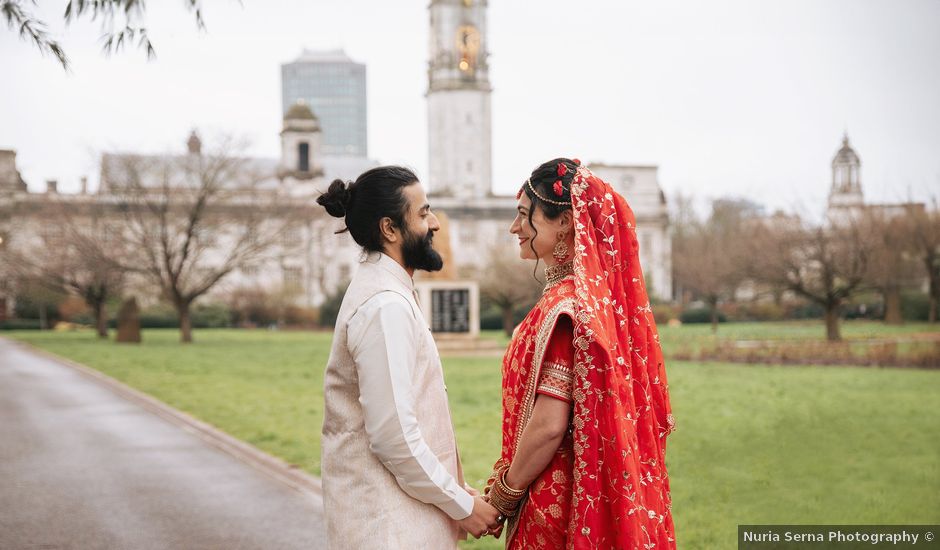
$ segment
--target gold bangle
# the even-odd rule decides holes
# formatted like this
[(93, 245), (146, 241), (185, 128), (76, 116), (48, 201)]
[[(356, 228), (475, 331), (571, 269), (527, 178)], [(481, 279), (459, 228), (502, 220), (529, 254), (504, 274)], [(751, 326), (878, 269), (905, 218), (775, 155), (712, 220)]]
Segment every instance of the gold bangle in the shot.
[(507, 517), (511, 517), (515, 515), (521, 501), (527, 492), (527, 489), (515, 489), (506, 484), (505, 477), (509, 469), (508, 465), (502, 465), (491, 477), (492, 483), (488, 488), (487, 494), (490, 502), (500, 513)]
[(521, 497), (525, 493), (527, 489), (515, 489), (508, 485), (505, 478), (510, 468), (506, 467), (498, 478), (498, 482), (500, 489), (504, 491), (508, 496), (517, 497)]
[(502, 495), (494, 492), (489, 495), (489, 503), (501, 513), (506, 518), (515, 516), (520, 501), (512, 501), (507, 499)]

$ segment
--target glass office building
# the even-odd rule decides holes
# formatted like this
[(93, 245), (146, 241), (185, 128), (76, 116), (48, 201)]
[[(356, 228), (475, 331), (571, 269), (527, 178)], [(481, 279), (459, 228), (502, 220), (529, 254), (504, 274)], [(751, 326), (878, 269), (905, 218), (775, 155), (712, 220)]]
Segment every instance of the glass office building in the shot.
[(342, 50), (324, 51), (305, 50), (296, 60), (281, 66), (282, 85), (282, 114), (286, 112), (298, 99), (304, 100), (318, 118), (322, 131), (321, 152), (325, 155), (342, 155), (367, 157), (366, 68), (364, 64), (355, 62)]

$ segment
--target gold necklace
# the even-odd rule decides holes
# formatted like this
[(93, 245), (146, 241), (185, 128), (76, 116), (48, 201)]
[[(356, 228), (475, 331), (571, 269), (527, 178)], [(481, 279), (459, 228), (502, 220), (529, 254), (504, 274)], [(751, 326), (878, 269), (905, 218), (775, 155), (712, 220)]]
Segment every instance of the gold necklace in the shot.
[(546, 283), (546, 288), (556, 285), (574, 272), (573, 267), (573, 260), (570, 260), (564, 263), (546, 267), (545, 269)]

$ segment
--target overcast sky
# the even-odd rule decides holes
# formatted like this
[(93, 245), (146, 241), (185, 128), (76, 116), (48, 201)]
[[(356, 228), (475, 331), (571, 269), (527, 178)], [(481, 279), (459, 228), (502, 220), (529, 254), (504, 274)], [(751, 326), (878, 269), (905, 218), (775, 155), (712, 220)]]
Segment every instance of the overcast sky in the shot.
[[(632, 1), (492, 0), (489, 9), (489, 44), (493, 97), (494, 190), (511, 194), (537, 163), (560, 155), (610, 163), (657, 164), (666, 194), (681, 192), (705, 199), (729, 195), (749, 198), (773, 208), (821, 211), (829, 189), (831, 160), (846, 129), (862, 161), (862, 185), (869, 202), (923, 199), (940, 194), (940, 0)], [(0, 148), (16, 149), (21, 172), (33, 190), (44, 190), (44, 180), (57, 178), (61, 190), (77, 190), (82, 174), (97, 182), (97, 155), (104, 150), (163, 152), (182, 149), (191, 127), (205, 135), (230, 132), (251, 139), (253, 155), (278, 157), (280, 124), (280, 64), (294, 59), (303, 48), (343, 48), (355, 59), (368, 65), (369, 155), (384, 163), (405, 163), (427, 174), (426, 72), (428, 32), (427, 0), (242, 0), (205, 0), (206, 33), (200, 33), (180, 2), (149, 2), (146, 22), (159, 57), (151, 62), (136, 48), (108, 59), (100, 53), (99, 28), (94, 22), (74, 25), (61, 37), (74, 65), (70, 74), (4, 27), (0, 33)], [(62, 33), (63, 0), (41, 2), (54, 33)]]

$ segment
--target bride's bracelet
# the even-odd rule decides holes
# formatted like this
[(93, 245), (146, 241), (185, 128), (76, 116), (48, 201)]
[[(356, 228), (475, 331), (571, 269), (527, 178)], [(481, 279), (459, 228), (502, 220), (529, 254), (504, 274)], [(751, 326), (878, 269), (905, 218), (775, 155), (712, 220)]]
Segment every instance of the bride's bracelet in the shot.
[(515, 489), (509, 486), (505, 481), (505, 477), (509, 469), (507, 465), (494, 472), (492, 479), (492, 483), (488, 488), (487, 494), (490, 504), (500, 512), (504, 517), (511, 517), (515, 515), (521, 501), (525, 495), (528, 489)]

